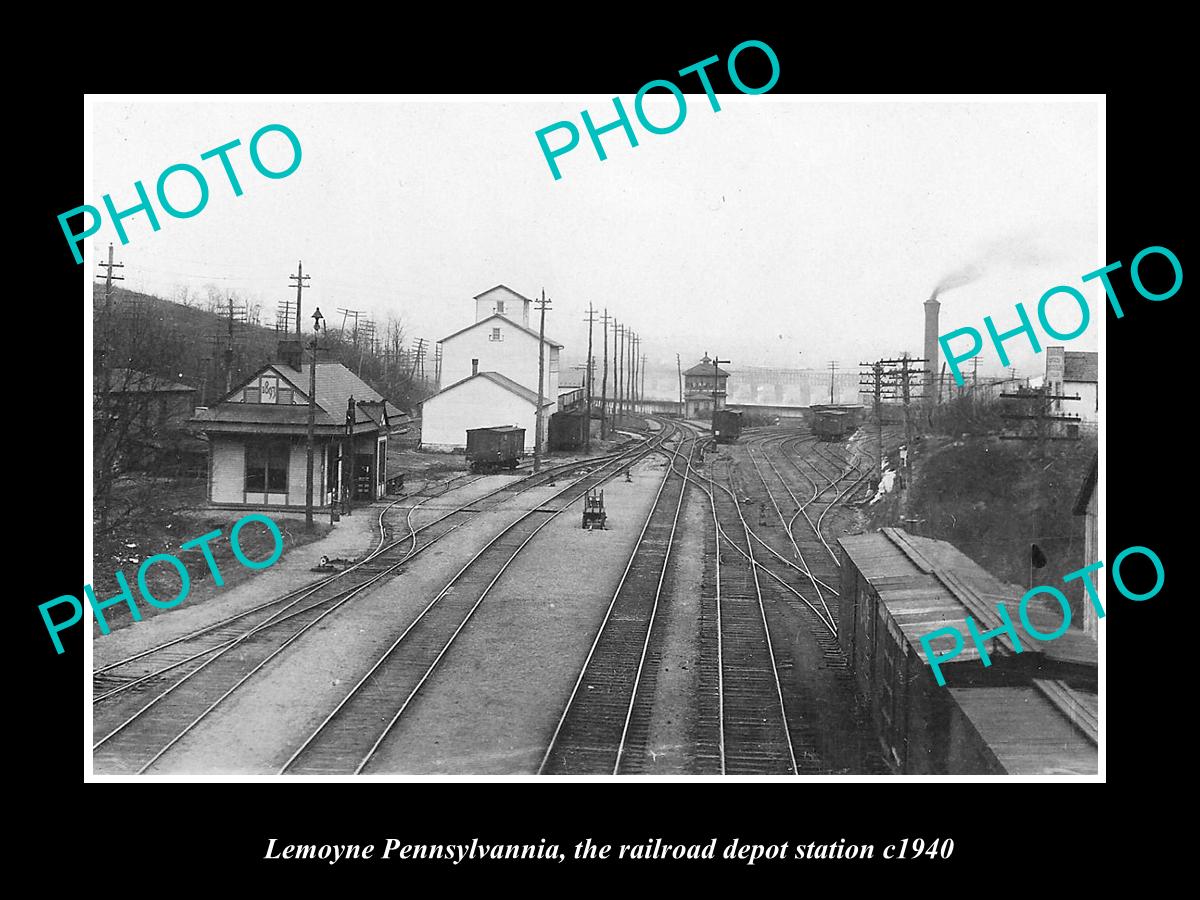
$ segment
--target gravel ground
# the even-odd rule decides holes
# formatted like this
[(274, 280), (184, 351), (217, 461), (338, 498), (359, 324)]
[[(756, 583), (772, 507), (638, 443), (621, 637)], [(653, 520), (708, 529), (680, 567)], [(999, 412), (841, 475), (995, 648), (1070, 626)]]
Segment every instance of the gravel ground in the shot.
[[(179, 606), (104, 636), (100, 634), (98, 626), (93, 624), (94, 667), (101, 666), (197, 629), (320, 579), (323, 575), (310, 571), (321, 556), (353, 558), (373, 548), (377, 539), (377, 510), (361, 509), (349, 517), (344, 517), (327, 536), (290, 551), (286, 544), (281, 558), (269, 568), (255, 572), (234, 564), (247, 575), (240, 583), (216, 587), (211, 580), (193, 580), (188, 598)], [(294, 528), (303, 526), (303, 518), (273, 513), (272, 517), (282, 525), (285, 519)], [(135, 581), (130, 586), (136, 600), (140, 598)], [(222, 573), (233, 573), (228, 565), (220, 565)]]
[(578, 504), (545, 527), (509, 570), (493, 590), (381, 748), (371, 767), (371, 772), (488, 774), (535, 773), (627, 562), (665, 468), (665, 460), (653, 458), (636, 465), (630, 485), (621, 478), (604, 487), (609, 530), (588, 532), (580, 528)]
[[(561, 486), (534, 489), (500, 510), (481, 514), (405, 567), (399, 575), (355, 598), (298, 639), (160, 760), (153, 772), (222, 773), (274, 773), (311, 733), (396, 638), (479, 547), (522, 513), (559, 490)], [(483, 492), (483, 481), (462, 494), (465, 498)], [(460, 496), (457, 492), (437, 500), (447, 503)], [(483, 665), (466, 653), (470, 666)]]
[(690, 724), (695, 717), (695, 701), (699, 686), (699, 631), (706, 530), (712, 528), (707, 498), (695, 488), (690, 488), (684, 502), (656, 626), (662, 648), (649, 729), (648, 756), (641, 769), (645, 775), (687, 774), (693, 770)]

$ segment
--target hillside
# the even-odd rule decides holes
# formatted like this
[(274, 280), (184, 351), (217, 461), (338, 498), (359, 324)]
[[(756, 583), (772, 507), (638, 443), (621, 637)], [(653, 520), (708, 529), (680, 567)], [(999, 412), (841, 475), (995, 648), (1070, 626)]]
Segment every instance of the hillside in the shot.
[[(117, 288), (113, 293), (108, 340), (112, 345), (115, 363), (188, 384), (199, 389), (198, 403), (215, 402), (224, 392), (227, 384), (235, 384), (275, 358), (280, 334), (272, 327), (234, 322), (231, 365), (226, 365), (224, 352), (230, 344), (228, 320), (207, 309), (178, 303), (151, 295)], [(361, 375), (362, 379), (401, 408), (413, 407), (433, 391), (433, 386), (411, 377), (411, 364), (404, 358), (397, 362), (398, 351), (404, 352), (402, 331), (388, 354), (378, 342), (373, 353), (353, 345), (348, 338), (344, 342), (337, 331), (332, 329), (322, 341), (329, 354)], [(94, 286), (97, 349), (101, 346), (103, 286)]]
[(919, 533), (949, 541), (1001, 579), (1017, 585), (1030, 586), (1030, 543), (1036, 543), (1046, 555), (1046, 567), (1033, 570), (1033, 584), (1059, 584), (1062, 576), (1095, 560), (1083, 560), (1083, 520), (1073, 514), (1074, 504), (1096, 445), (1095, 439), (1050, 442), (1044, 459), (1038, 459), (1034, 442), (1002, 440), (993, 435), (970, 435), (957, 438), (929, 437), (914, 448), (915, 480), (909, 493), (906, 516), (924, 519)]

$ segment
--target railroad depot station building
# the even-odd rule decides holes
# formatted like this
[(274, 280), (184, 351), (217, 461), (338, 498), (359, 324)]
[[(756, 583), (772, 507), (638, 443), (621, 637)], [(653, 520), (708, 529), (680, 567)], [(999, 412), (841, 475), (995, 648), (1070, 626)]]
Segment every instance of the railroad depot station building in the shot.
[[(279, 357), (282, 361), (265, 366), (211, 407), (198, 407), (191, 423), (206, 435), (209, 443), (208, 500), (216, 506), (306, 508), (307, 431), (311, 362), (301, 360), (299, 341), (281, 341)], [(339, 362), (316, 361), (313, 498), (314, 506), (328, 508), (339, 485), (345, 485), (355, 501), (371, 501), (384, 495), (387, 475), (387, 436), (391, 428), (408, 417)]]
[(546, 450), (549, 418), (558, 410), (559, 380), (559, 353), (563, 345), (549, 339), (541, 340), (537, 330), (529, 326), (532, 301), (502, 284), (474, 297), (476, 322), (438, 341), (442, 349), (441, 381), (448, 385), (422, 404), (421, 449), (453, 451), (465, 448), (467, 429), (512, 425), (526, 430), (526, 453), (533, 453), (538, 400), (539, 342), (544, 346), (544, 367), (541, 445)]
[(714, 412), (725, 408), (726, 404), (728, 372), (715, 366), (711, 358), (706, 353), (701, 361), (682, 373), (685, 383), (685, 418), (693, 420), (709, 419)]

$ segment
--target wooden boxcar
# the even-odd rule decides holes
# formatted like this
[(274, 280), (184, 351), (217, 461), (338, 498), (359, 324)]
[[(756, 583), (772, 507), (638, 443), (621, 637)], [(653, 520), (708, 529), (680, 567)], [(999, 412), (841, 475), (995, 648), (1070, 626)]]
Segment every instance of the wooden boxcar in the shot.
[(855, 431), (855, 413), (850, 410), (826, 408), (813, 411), (812, 422), (812, 429), (821, 441), (840, 441)]
[(525, 441), (525, 429), (514, 426), (496, 426), (467, 430), (466, 456), (472, 472), (491, 471), (502, 468), (511, 469), (516, 467), (523, 452)]
[(587, 437), (587, 429), (590, 424), (585, 410), (581, 407), (557, 412), (550, 416), (548, 429), (549, 433), (549, 448), (554, 451), (567, 450), (577, 450), (583, 446)]
[(713, 433), (717, 443), (734, 443), (740, 436), (742, 425), (742, 412), (726, 409), (715, 411), (713, 418)]
[[(999, 581), (947, 542), (912, 536), (899, 529), (886, 528), (880, 533), (842, 537), (838, 639), (853, 672), (856, 690), (865, 699), (884, 759), (896, 774), (1094, 774), (1097, 764), (1096, 641), (1074, 629), (1054, 641), (1036, 642), (1017, 624), (1020, 654), (1007, 633), (987, 642), (992, 665), (985, 668), (971, 638), (965, 636), (960, 654), (940, 667), (947, 684), (939, 686), (919, 639), (945, 626), (965, 631), (964, 618), (970, 614), (987, 631), (1000, 625), (996, 604), (1002, 600), (1014, 619), (1020, 589)], [(1062, 616), (1031, 604), (1027, 613), (1040, 633), (1053, 633)], [(932, 642), (935, 654), (947, 654), (954, 643), (948, 634)]]

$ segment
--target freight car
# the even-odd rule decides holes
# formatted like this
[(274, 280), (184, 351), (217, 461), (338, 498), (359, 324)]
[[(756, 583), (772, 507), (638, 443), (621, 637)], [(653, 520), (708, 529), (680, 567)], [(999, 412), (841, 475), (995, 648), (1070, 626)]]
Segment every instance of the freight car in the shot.
[(513, 426), (498, 426), (467, 430), (466, 456), (472, 472), (494, 471), (500, 469), (515, 469), (520, 459), (525, 445), (525, 429)]
[[(1023, 589), (1001, 582), (948, 542), (911, 535), (900, 529), (884, 528), (881, 532), (844, 537), (839, 540), (841, 557), (838, 641), (846, 657), (858, 694), (864, 698), (884, 760), (894, 774), (1091, 774), (1097, 771), (1097, 655), (1095, 639), (1074, 628), (1054, 641), (1038, 641), (1016, 621), (1011, 635), (1001, 627), (1000, 615), (1015, 607)], [(976, 644), (968, 638), (959, 654), (939, 666), (947, 685), (938, 685), (920, 639), (946, 625), (959, 625), (968, 614), (993, 638), (985, 643), (992, 665), (984, 668)], [(1061, 624), (1061, 612), (1030, 604), (1026, 610), (1035, 633), (1050, 634)], [(948, 648), (934, 641), (935, 654), (944, 655)]]
[(812, 429), (821, 441), (837, 441), (843, 439), (855, 431), (855, 413), (850, 409), (822, 408), (814, 411), (812, 417)]
[(742, 428), (742, 412), (723, 409), (714, 412), (712, 429), (717, 443), (734, 443), (739, 438)]

